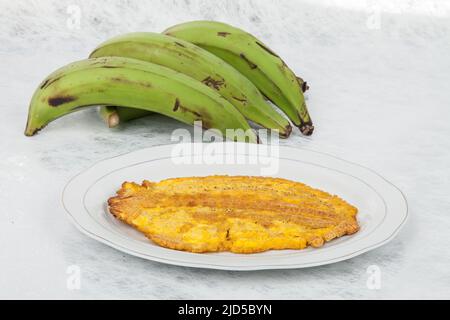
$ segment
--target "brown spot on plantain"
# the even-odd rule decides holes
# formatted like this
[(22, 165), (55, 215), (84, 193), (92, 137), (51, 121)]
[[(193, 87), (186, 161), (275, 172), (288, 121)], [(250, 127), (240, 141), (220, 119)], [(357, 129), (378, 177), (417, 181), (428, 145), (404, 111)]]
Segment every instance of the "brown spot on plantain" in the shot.
[(95, 57), (97, 58), (92, 58), (91, 64), (90, 65), (92, 66), (102, 64), (104, 64), (108, 62), (107, 57)]
[(179, 107), (182, 112), (188, 112), (193, 114), (198, 117), (202, 118), (202, 114), (196, 111), (190, 109), (181, 105)]
[(202, 128), (206, 130), (215, 128), (213, 124), (209, 118), (205, 118), (199, 117), (199, 118), (195, 120), (197, 121), (201, 121), (202, 123)]
[(217, 35), (222, 37), (226, 37), (232, 33), (226, 32), (217, 32)]
[(53, 107), (57, 107), (63, 104), (71, 102), (76, 100), (78, 98), (76, 97), (66, 95), (68, 96), (59, 96), (49, 97), (48, 100), (49, 105)]
[(63, 75), (60, 76), (55, 78), (50, 78), (44, 81), (40, 87), (40, 89), (44, 89), (48, 87), (55, 82), (59, 80), (63, 77), (65, 76)]
[(259, 46), (264, 50), (274, 56), (279, 58), (279, 56), (269, 48), (263, 44), (257, 41), (255, 43)]
[(115, 82), (131, 84), (136, 84), (145, 87), (150, 88), (152, 87), (151, 83), (147, 82), (140, 81), (138, 82), (134, 81), (121, 77), (112, 77), (111, 80)]
[(173, 109), (174, 113), (175, 112), (179, 109), (180, 105), (180, 102), (178, 98), (176, 98), (175, 103)]
[(201, 81), (201, 82), (210, 87), (216, 90), (219, 90), (221, 86), (223, 86), (225, 82), (224, 82), (223, 78), (222, 80), (217, 80), (213, 78), (210, 76), (207, 77)]
[(201, 113), (194, 110), (192, 110), (187, 107), (183, 106), (178, 98), (176, 98), (173, 109), (171, 109), (175, 112), (177, 112), (179, 110), (182, 112), (188, 112), (193, 114), (197, 117), (202, 118), (207, 115), (208, 115), (205, 111), (203, 115)]
[(247, 103), (247, 99), (245, 98), (239, 98), (235, 96), (232, 96), (232, 98), (236, 100), (245, 104)]
[(245, 62), (249, 65), (250, 69), (254, 69), (257, 68), (257, 65), (250, 60), (244, 55), (246, 54), (241, 53), (240, 56), (244, 61), (247, 61)]
[(51, 79), (47, 79), (41, 84), (40, 89), (41, 89), (45, 88), (47, 84), (50, 80)]
[(184, 48), (185, 48), (185, 45), (177, 41), (175, 41), (175, 44)]

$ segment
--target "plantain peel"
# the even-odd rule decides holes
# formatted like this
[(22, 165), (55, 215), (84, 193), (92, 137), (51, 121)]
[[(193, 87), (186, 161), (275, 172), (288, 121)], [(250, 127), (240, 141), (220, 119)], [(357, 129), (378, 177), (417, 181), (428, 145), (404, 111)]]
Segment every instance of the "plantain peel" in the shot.
[(358, 209), (338, 197), (300, 183), (278, 178), (237, 176), (208, 176), (167, 179), (157, 183), (145, 181), (140, 185), (132, 182), (125, 182), (115, 197), (111, 197), (108, 201), (111, 214), (140, 231), (158, 245), (168, 248), (198, 253), (226, 251), (237, 253), (253, 253), (276, 249), (303, 249), (309, 246), (320, 247), (326, 242), (339, 237), (357, 232), (359, 227), (356, 217)]

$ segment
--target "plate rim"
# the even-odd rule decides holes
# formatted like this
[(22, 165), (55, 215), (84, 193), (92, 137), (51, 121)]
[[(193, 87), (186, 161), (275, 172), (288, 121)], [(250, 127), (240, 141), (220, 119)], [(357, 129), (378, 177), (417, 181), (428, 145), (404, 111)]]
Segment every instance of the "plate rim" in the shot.
[[(97, 161), (72, 177), (67, 183), (63, 189), (62, 196), (62, 204), (70, 220), (80, 232), (98, 241), (125, 253), (144, 259), (172, 265), (197, 268), (203, 268), (234, 271), (245, 271), (275, 269), (288, 269), (305, 268), (335, 263), (349, 259), (382, 246), (391, 241), (400, 231), (409, 219), (409, 209), (407, 199), (404, 193), (395, 185), (374, 170), (351, 161), (346, 160), (331, 154), (305, 147), (298, 147), (279, 145), (279, 149), (292, 149), (298, 151), (312, 152), (325, 157), (332, 158), (363, 169), (373, 174), (392, 187), (398, 192), (401, 197), (404, 207), (403, 218), (389, 236), (378, 242), (345, 254), (341, 256), (325, 260), (307, 263), (294, 263), (286, 265), (269, 265), (265, 264), (255, 265), (232, 265), (210, 264), (202, 262), (175, 260), (158, 256), (149, 255), (138, 251), (134, 248), (127, 247), (119, 241), (119, 243), (98, 234), (82, 225), (74, 216), (66, 205), (67, 199), (67, 189), (82, 175), (103, 162), (126, 156), (131, 154), (157, 148), (162, 149), (177, 145), (178, 144), (161, 144), (132, 151), (127, 152), (111, 157), (102, 159)], [(376, 191), (374, 187), (367, 182), (358, 177), (359, 179)], [(224, 143), (241, 144), (235, 142), (216, 142), (219, 143)], [(182, 143), (188, 145), (198, 144), (199, 143)], [(91, 220), (92, 218), (88, 211), (87, 213)], [(382, 201), (386, 202), (383, 196)], [(84, 195), (80, 198), (84, 199)]]

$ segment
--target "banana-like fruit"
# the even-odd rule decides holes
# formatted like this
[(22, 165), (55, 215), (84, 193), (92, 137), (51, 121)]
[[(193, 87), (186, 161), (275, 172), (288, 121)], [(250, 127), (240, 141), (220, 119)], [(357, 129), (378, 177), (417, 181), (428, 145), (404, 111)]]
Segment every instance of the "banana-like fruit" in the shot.
[(188, 41), (209, 51), (229, 63), (254, 83), (266, 97), (277, 105), (306, 136), (312, 134), (314, 128), (306, 106), (302, 88), (302, 83), (280, 57), (254, 36), (242, 30), (223, 23), (211, 21), (192, 21), (171, 27), (163, 32), (164, 34)]
[(145, 32), (139, 32), (122, 35), (111, 39), (98, 46), (91, 54), (91, 58), (111, 56), (127, 57), (141, 60), (164, 66), (185, 74), (199, 81), (217, 91), (232, 104), (248, 119), (266, 128), (278, 130), (282, 137), (290, 136), (291, 128), (289, 121), (270, 106), (256, 87), (244, 76), (228, 64), (216, 56), (201, 48), (183, 40), (157, 33)]
[(84, 107), (100, 105), (110, 105), (142, 109), (163, 114), (188, 124), (192, 124), (196, 121), (202, 121), (203, 128), (214, 129), (230, 139), (226, 129), (235, 129), (233, 140), (257, 143), (258, 137), (238, 110), (215, 91), (205, 86), (192, 78), (165, 67), (134, 59), (118, 57), (106, 57), (79, 61), (68, 65), (56, 71), (44, 80), (36, 90), (31, 101), (25, 135), (31, 136), (50, 122), (60, 117)]
[[(109, 128), (113, 128), (117, 126), (121, 123), (151, 115), (153, 112), (148, 111), (140, 109), (131, 108), (127, 108), (112, 106), (101, 106), (99, 110), (100, 117), (102, 118)], [(298, 78), (301, 85), (303, 92), (306, 92), (310, 88), (306, 81), (299, 77)]]
[[(151, 115), (153, 112), (148, 111), (140, 109), (130, 108), (117, 107), (113, 106), (101, 106), (99, 110), (100, 117), (103, 119), (109, 128), (113, 128), (119, 125), (119, 123), (128, 121)], [(301, 85), (303, 92), (309, 91), (309, 85), (302, 78), (298, 77), (298, 80)]]

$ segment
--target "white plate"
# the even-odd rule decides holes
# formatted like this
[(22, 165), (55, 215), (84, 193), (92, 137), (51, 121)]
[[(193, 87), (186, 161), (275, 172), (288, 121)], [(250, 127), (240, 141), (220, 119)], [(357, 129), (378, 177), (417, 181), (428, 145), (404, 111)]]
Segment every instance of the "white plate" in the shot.
[[(168, 145), (149, 148), (133, 152), (102, 161), (76, 176), (68, 183), (63, 192), (63, 205), (77, 228), (87, 235), (114, 248), (132, 255), (151, 260), (175, 265), (228, 270), (249, 270), (299, 268), (328, 264), (348, 259), (378, 247), (393, 239), (407, 219), (407, 203), (400, 190), (373, 171), (335, 157), (315, 151), (286, 147), (279, 147), (279, 155), (273, 154), (261, 156), (266, 147), (253, 145), (250, 151), (246, 145), (227, 142), (225, 153), (217, 152), (216, 156), (240, 155), (240, 164), (227, 164), (231, 157), (225, 158), (225, 164), (205, 164), (198, 155), (204, 155), (204, 144), (183, 144), (191, 151), (180, 155), (180, 145)], [(203, 176), (215, 174), (242, 175), (259, 175), (267, 171), (269, 161), (278, 165), (278, 171), (271, 175), (305, 183), (337, 195), (359, 208), (358, 219), (361, 228), (358, 233), (329, 242), (321, 248), (316, 249), (271, 251), (249, 255), (228, 253), (218, 253), (198, 254), (173, 250), (160, 247), (154, 244), (140, 233), (111, 216), (107, 210), (106, 200), (114, 194), (124, 180), (140, 182), (144, 179), (155, 181), (171, 177), (192, 176)], [(188, 163), (196, 155), (198, 164)], [(256, 153), (261, 157), (255, 161), (251, 161)], [(215, 143), (214, 146), (223, 146), (223, 143)]]

